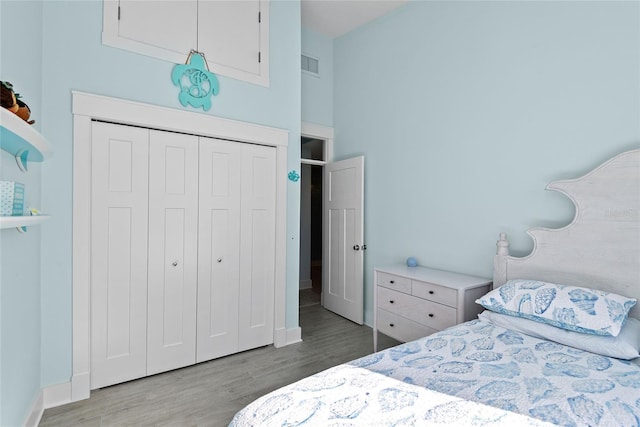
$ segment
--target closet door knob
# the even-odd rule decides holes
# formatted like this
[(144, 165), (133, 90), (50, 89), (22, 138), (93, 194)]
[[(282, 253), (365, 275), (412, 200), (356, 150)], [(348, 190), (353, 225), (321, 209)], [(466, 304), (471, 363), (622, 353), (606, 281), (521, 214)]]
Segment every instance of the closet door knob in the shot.
[(360, 246), (356, 244), (356, 245), (353, 246), (353, 249), (357, 251), (360, 250)]
[(178, 265), (178, 261), (174, 261), (172, 264), (172, 266), (176, 267)]
[(218, 258), (217, 261), (219, 263), (223, 262), (222, 261), (222, 258)]

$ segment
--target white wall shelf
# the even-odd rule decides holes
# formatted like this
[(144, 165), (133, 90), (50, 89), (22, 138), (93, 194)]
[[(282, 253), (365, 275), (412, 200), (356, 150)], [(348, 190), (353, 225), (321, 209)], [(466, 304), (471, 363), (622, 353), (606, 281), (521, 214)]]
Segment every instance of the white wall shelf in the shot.
[(38, 215), (34, 216), (0, 216), (0, 229), (11, 228), (15, 228), (19, 227), (28, 226), (38, 225), (43, 222), (49, 219), (51, 217), (47, 215)]
[(23, 160), (33, 162), (41, 162), (52, 156), (52, 150), (50, 145), (42, 135), (18, 116), (4, 108), (0, 108), (0, 147), (14, 156), (23, 158)]

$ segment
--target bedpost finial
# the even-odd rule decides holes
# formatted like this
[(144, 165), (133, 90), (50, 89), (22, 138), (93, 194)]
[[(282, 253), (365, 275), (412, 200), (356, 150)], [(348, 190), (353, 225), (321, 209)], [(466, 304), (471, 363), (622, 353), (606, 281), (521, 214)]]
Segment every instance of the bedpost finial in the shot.
[(507, 239), (506, 233), (502, 232), (499, 235), (499, 239), (496, 244), (497, 248), (497, 252), (495, 252), (499, 255), (509, 255), (509, 243)]

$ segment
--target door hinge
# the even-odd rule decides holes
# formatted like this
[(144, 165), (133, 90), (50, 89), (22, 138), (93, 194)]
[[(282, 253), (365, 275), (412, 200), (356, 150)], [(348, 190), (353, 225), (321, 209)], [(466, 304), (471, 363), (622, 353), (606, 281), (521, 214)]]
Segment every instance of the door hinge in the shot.
[(259, 12), (258, 15), (258, 22), (261, 23), (261, 12)]
[(118, 20), (120, 20), (121, 16), (121, 8), (122, 7), (118, 6)]
[(261, 63), (261, 53), (259, 50), (258, 55), (258, 63)]

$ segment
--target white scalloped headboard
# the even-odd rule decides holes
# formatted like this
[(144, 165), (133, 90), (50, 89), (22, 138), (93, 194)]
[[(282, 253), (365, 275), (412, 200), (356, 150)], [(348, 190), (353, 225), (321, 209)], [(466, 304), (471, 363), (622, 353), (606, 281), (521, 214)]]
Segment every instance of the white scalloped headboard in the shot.
[(494, 289), (510, 279), (533, 279), (577, 286), (583, 286), (613, 292), (638, 299), (639, 303), (632, 309), (631, 316), (640, 319), (640, 149), (626, 152), (616, 156), (582, 177), (570, 180), (557, 181), (548, 185), (547, 189), (561, 192), (572, 200), (576, 208), (575, 217), (569, 225), (560, 229), (534, 228), (527, 232), (534, 240), (533, 250), (528, 256), (520, 258), (509, 256), (507, 238), (503, 233), (497, 244), (498, 250), (494, 260)]

